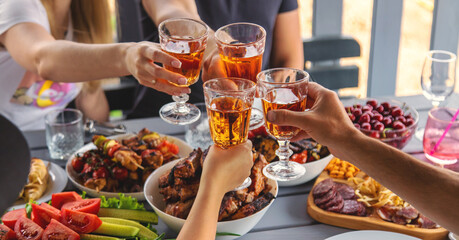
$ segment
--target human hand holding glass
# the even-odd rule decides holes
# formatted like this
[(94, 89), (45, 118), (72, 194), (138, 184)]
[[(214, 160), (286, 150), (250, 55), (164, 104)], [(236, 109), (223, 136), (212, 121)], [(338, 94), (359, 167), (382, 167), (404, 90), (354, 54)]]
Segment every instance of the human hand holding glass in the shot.
[[(225, 149), (241, 144), (247, 141), (251, 111), (256, 88), (255, 83), (246, 79), (232, 78), (219, 78), (210, 80), (204, 82), (204, 91), (211, 136), (215, 144), (219, 147)], [(234, 190), (241, 190), (251, 185), (251, 179), (247, 178), (242, 185)]]
[[(287, 68), (276, 68), (263, 71), (258, 74), (258, 88), (260, 96), (262, 100), (264, 114), (266, 118), (269, 111), (274, 110), (285, 109), (293, 111), (305, 111), (306, 106), (309, 76), (305, 71)], [(279, 181), (289, 181), (300, 177), (305, 174), (306, 168), (295, 162), (289, 162), (289, 158), (292, 152), (289, 148), (290, 140), (301, 131), (299, 128), (290, 126), (282, 126), (265, 121), (266, 128), (268, 133), (276, 138), (280, 148), (275, 152), (279, 158), (278, 162), (271, 163), (263, 169), (263, 173), (269, 178)]]
[[(183, 85), (179, 85), (173, 82), (171, 84), (178, 86), (188, 86), (195, 83), (199, 77), (203, 55), (207, 42), (207, 38), (209, 30), (208, 26), (202, 22), (191, 19), (181, 18), (174, 18), (163, 21), (159, 26), (160, 44), (162, 50), (180, 60), (181, 64), (181, 68), (177, 68), (166, 65), (164, 66), (167, 70), (181, 74), (187, 78), (187, 83)], [(160, 115), (163, 120), (170, 123), (183, 125), (191, 123), (199, 119), (201, 113), (199, 109), (192, 104), (186, 103), (189, 98), (186, 93), (177, 96), (173, 96), (174, 103), (170, 103), (163, 106), (160, 110)]]
[[(227, 77), (234, 77), (248, 79), (256, 83), (257, 81), (256, 75), (261, 71), (263, 55), (265, 47), (266, 35), (265, 29), (257, 24), (240, 22), (227, 25), (220, 28), (215, 32), (215, 36), (220, 57), (225, 69)], [(263, 123), (263, 115), (260, 109), (253, 108), (250, 120), (250, 128), (253, 129), (260, 127)]]

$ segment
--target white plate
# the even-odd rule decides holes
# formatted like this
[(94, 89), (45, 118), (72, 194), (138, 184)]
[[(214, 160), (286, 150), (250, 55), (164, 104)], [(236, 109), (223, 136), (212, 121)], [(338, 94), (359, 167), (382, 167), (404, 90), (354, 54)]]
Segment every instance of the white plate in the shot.
[[(83, 153), (87, 151), (92, 149), (96, 149), (96, 147), (93, 143), (89, 143), (84, 146), (74, 153), (68, 160), (66, 166), (66, 171), (68, 176), (70, 180), (74, 185), (76, 187), (82, 191), (84, 191), (89, 195), (93, 197), (98, 197), (102, 196), (109, 197), (118, 197), (119, 192), (113, 192), (97, 191), (93, 189), (88, 188), (78, 182), (77, 177), (77, 173), (73, 169), (71, 165), (72, 160), (76, 154)], [(187, 143), (175, 137), (159, 134), (163, 137), (166, 137), (168, 141), (172, 142), (179, 147), (179, 151), (178, 155), (181, 157), (187, 157), (192, 150), (192, 148)], [(124, 193), (125, 195), (134, 197), (139, 200), (145, 200), (144, 192), (140, 192)], [(118, 141), (135, 136), (135, 134), (120, 134), (122, 135), (117, 135), (109, 137), (110, 139), (114, 139)]]
[(364, 230), (360, 231), (354, 231), (340, 234), (326, 239), (327, 240), (369, 240), (367, 239), (376, 240), (385, 240), (389, 239), (394, 240), (419, 240), (419, 238), (416, 238), (408, 235), (397, 233), (385, 231), (369, 230)]
[[(47, 189), (45, 191), (42, 197), (35, 201), (39, 203), (47, 202), (51, 200), (52, 194), (62, 192), (65, 188), (67, 184), (67, 177), (66, 173), (63, 168), (59, 166), (56, 164), (46, 161), (42, 160), (46, 166), (49, 163), (48, 169), (49, 177)], [(16, 209), (24, 208), (26, 203), (25, 203), (23, 199), (21, 199), (16, 201), (12, 207), (11, 206), (9, 210)]]

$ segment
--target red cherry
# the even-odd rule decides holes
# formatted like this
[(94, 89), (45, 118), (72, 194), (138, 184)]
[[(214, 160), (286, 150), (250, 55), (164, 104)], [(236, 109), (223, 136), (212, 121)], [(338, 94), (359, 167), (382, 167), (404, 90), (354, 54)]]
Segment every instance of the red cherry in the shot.
[(396, 119), (394, 120), (399, 121), (406, 125), (406, 118), (403, 116), (398, 116), (394, 118)]
[(373, 110), (373, 107), (369, 105), (366, 105), (362, 107), (362, 111), (365, 112)]
[(384, 112), (384, 107), (381, 105), (375, 108), (377, 112), (378, 111), (380, 113)]
[(409, 119), (406, 119), (405, 125), (408, 127), (409, 126), (413, 125), (415, 122), (415, 120), (411, 118), (407, 118)]
[(371, 126), (370, 123), (366, 122), (367, 123), (363, 123), (360, 125), (361, 129), (367, 130), (371, 130)]
[(393, 128), (397, 130), (401, 130), (405, 129), (405, 126), (402, 122), (398, 121), (394, 121), (393, 125), (392, 123)]
[(389, 127), (391, 126), (393, 121), (392, 122), (392, 118), (387, 116), (386, 118), (385, 116), (381, 122), (386, 126), (384, 127)]
[(352, 113), (348, 113), (348, 115), (351, 121), (353, 122), (357, 119), (356, 118)]
[(383, 131), (385, 127), (383, 123), (379, 122), (377, 122), (373, 125), (373, 129), (377, 131)]
[(376, 108), (378, 104), (378, 103), (375, 99), (371, 99), (367, 101), (366, 104), (372, 106), (374, 108)]
[(396, 134), (392, 131), (386, 131), (384, 132), (387, 139), (388, 138), (392, 138), (396, 137)]
[(403, 116), (403, 111), (399, 108), (397, 107), (393, 109), (391, 113), (392, 116), (395, 117), (399, 116)]
[(380, 103), (382, 104), (380, 105), (384, 107), (384, 110), (388, 111), (386, 110), (390, 110), (391, 105), (389, 104), (391, 103), (386, 102), (382, 102), (384, 103)]
[(354, 126), (358, 129), (360, 129), (360, 125), (358, 123), (354, 123)]
[(357, 109), (361, 109), (362, 107), (362, 105), (360, 104), (354, 104), (353, 107)]
[(352, 113), (356, 118), (360, 117), (361, 114), (362, 116), (362, 110), (359, 108), (355, 108)]
[(374, 131), (370, 133), (370, 137), (376, 138), (380, 138), (380, 133), (378, 132)]
[(384, 117), (387, 116), (391, 116), (390, 113), (390, 111), (384, 111), (381, 113)]
[(383, 116), (381, 114), (377, 113), (378, 114), (373, 114), (375, 115), (371, 118), (380, 122), (383, 121)]
[(369, 123), (371, 118), (369, 114), (367, 113), (363, 114), (362, 114), (359, 119), (358, 121), (360, 124), (365, 123)]

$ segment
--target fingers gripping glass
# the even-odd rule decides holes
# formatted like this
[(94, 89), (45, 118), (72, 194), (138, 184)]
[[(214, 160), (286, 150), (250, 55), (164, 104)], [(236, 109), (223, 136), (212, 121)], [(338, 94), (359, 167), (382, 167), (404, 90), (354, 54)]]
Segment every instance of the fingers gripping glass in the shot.
[[(221, 148), (226, 149), (238, 145), (247, 141), (251, 111), (256, 89), (256, 84), (246, 79), (232, 78), (218, 78), (204, 82), (204, 91), (211, 136), (215, 144)], [(242, 185), (234, 190), (239, 190), (248, 187), (251, 183), (251, 179), (247, 178)]]
[[(226, 73), (228, 77), (234, 77), (248, 79), (256, 83), (256, 76), (261, 71), (262, 65), (262, 60), (265, 47), (266, 35), (264, 28), (256, 24), (241, 22), (243, 23), (234, 23), (222, 27), (216, 31), (215, 35), (220, 56), (224, 64)], [(260, 127), (263, 123), (263, 116), (262, 111), (256, 108), (253, 108), (250, 123), (250, 128), (253, 129)]]
[[(258, 74), (258, 89), (262, 102), (265, 118), (270, 110), (285, 109), (292, 111), (305, 111), (306, 106), (309, 76), (305, 71), (287, 68), (277, 68), (263, 71)], [(269, 178), (279, 181), (289, 181), (300, 177), (305, 174), (306, 170), (301, 164), (294, 162), (290, 162), (289, 158), (293, 151), (289, 149), (290, 139), (299, 133), (300, 129), (290, 126), (281, 126), (265, 121), (265, 125), (268, 133), (277, 139), (279, 147), (275, 154), (279, 157), (279, 161), (271, 163), (263, 169), (263, 173)]]
[[(202, 59), (206, 46), (209, 29), (207, 25), (199, 21), (183, 18), (174, 18), (162, 22), (158, 27), (159, 31), (160, 44), (163, 51), (177, 58), (181, 63), (181, 68), (175, 68), (171, 66), (165, 65), (167, 70), (181, 74), (187, 78), (187, 84), (181, 85), (171, 82), (171, 84), (178, 86), (190, 86), (198, 80), (201, 68)], [(160, 110), (160, 117), (164, 120), (169, 123), (182, 125), (189, 124), (198, 120), (201, 113), (197, 107), (187, 102), (189, 98), (188, 94), (181, 95), (172, 97), (175, 102), (164, 105)]]

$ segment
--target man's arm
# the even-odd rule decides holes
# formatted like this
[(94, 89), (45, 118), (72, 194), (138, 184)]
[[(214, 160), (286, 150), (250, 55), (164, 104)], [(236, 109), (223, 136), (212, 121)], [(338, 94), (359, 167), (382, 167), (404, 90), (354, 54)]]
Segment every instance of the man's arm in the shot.
[(172, 18), (189, 18), (197, 20), (201, 20), (198, 13), (196, 5), (194, 0), (141, 0), (144, 8), (157, 27), (162, 21)]
[(270, 67), (289, 67), (299, 69), (304, 69), (303, 47), (300, 30), (298, 10), (295, 10), (287, 12), (281, 13), (277, 15), (273, 36), (273, 43), (271, 56), (270, 63)]
[(307, 112), (293, 112), (285, 110), (269, 111), (268, 120), (276, 124), (300, 127), (306, 134), (322, 144), (328, 147), (335, 156), (355, 164), (369, 175), (411, 204), (421, 212), (434, 221), (452, 232), (459, 233), (459, 173), (437, 167), (423, 162), (403, 152), (377, 140), (366, 136), (354, 127), (346, 113), (336, 93), (326, 89), (315, 83), (309, 83), (308, 104), (312, 108)]

